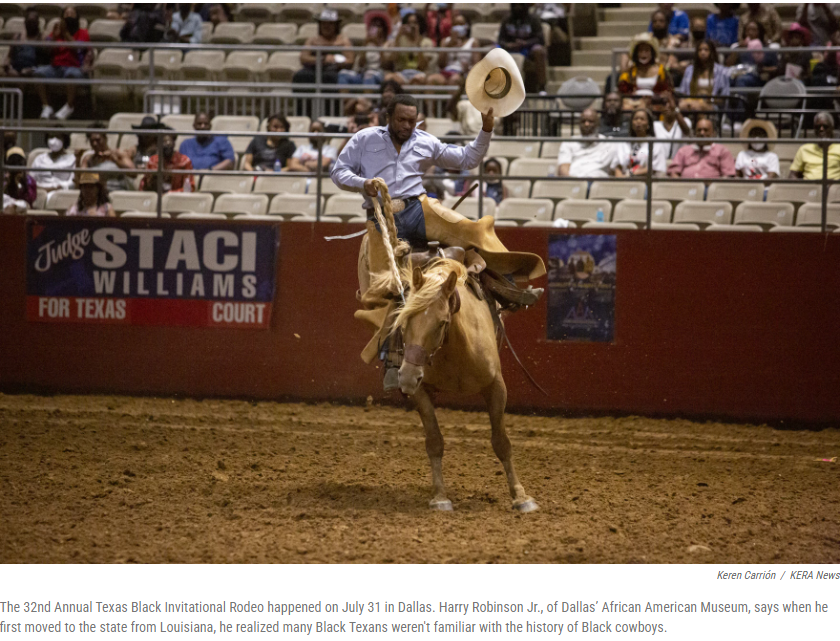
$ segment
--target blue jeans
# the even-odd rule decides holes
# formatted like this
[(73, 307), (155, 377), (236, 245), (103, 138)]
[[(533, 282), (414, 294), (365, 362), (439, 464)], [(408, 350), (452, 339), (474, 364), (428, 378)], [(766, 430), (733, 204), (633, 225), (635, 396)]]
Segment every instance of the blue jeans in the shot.
[(338, 81), (338, 85), (376, 85), (381, 84), (384, 76), (383, 72), (366, 72), (358, 73), (347, 70), (343, 70), (339, 72)]
[(45, 65), (34, 68), (33, 76), (51, 79), (63, 79), (68, 78), (77, 79), (81, 79), (85, 78), (85, 75), (79, 67), (61, 67), (49, 65)]
[[(418, 199), (410, 203), (403, 211), (394, 215), (398, 238), (404, 239), (412, 245), (412, 247), (425, 244), (427, 239), (426, 234), (425, 222), (422, 205)], [(377, 231), (381, 231), (378, 224), (374, 218)]]

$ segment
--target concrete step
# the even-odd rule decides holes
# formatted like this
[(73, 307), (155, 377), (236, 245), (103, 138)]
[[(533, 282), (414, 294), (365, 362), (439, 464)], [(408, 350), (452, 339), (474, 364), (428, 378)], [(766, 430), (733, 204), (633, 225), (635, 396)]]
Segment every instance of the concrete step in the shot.
[(612, 59), (611, 51), (607, 50), (602, 51), (590, 50), (585, 51), (572, 51), (572, 67), (589, 66), (610, 66)]
[(600, 51), (611, 50), (614, 48), (626, 48), (628, 45), (628, 39), (624, 37), (602, 37), (584, 37), (578, 38), (578, 49), (582, 51), (587, 51), (596, 50)]
[(574, 66), (572, 67), (551, 67), (549, 70), (549, 79), (561, 83), (571, 78), (578, 77), (588, 77), (596, 82), (601, 83), (608, 77), (611, 71), (611, 66)]
[(649, 24), (647, 21), (643, 22), (602, 22), (598, 24), (598, 37), (623, 37), (627, 38), (627, 45), (632, 37), (640, 33), (646, 32)]
[(636, 22), (649, 21), (651, 14), (656, 8), (651, 8), (634, 6), (633, 8), (610, 8), (601, 10), (602, 17), (600, 22)]

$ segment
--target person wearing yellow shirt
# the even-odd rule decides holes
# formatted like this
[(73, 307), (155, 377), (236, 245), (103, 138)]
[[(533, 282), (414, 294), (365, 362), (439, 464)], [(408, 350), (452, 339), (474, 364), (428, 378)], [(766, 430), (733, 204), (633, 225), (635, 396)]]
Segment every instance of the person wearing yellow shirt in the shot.
[[(788, 179), (822, 180), (823, 176), (824, 146), (830, 143), (822, 142), (805, 144), (799, 148), (791, 165)], [(833, 116), (827, 112), (820, 112), (814, 119), (814, 130), (817, 137), (824, 141), (834, 139), (834, 123)], [(840, 144), (830, 144), (828, 148), (827, 160), (828, 164), (827, 171), (827, 178), (831, 180), (840, 180)]]

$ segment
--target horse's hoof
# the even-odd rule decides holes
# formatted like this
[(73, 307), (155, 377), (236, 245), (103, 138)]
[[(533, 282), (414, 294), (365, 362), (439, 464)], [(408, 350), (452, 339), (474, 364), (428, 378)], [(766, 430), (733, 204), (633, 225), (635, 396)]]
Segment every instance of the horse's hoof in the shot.
[(539, 505), (531, 498), (513, 502), (513, 510), (517, 511), (521, 513), (528, 513), (533, 512), (539, 510)]
[(447, 499), (442, 500), (438, 499), (433, 499), (429, 505), (432, 510), (439, 511), (453, 511), (453, 507), (451, 501)]

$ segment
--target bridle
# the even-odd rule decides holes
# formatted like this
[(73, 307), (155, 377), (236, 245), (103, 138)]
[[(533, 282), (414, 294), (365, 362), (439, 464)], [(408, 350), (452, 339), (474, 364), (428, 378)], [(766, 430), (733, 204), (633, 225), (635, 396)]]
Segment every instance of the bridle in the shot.
[(405, 345), (404, 350), (404, 362), (419, 367), (428, 366), (432, 366), (432, 360), (439, 350), (447, 344), (452, 317), (460, 310), (461, 304), (460, 294), (456, 288), (449, 300), (449, 317), (445, 322), (443, 336), (440, 343), (436, 348), (429, 353), (423, 346), (414, 344)]

